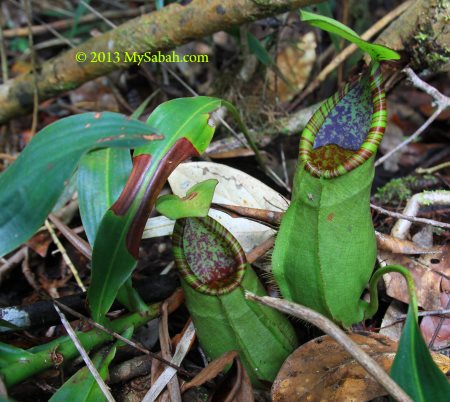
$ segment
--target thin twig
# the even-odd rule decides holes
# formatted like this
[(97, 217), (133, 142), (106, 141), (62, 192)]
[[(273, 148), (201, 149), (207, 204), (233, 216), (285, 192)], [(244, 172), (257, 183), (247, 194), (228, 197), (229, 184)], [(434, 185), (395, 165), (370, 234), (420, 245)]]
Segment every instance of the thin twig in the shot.
[(117, 333), (112, 331), (98, 323), (80, 313), (65, 305), (56, 300), (52, 301), (68, 313), (88, 323), (98, 329), (108, 334), (116, 339), (121, 341), (155, 359), (160, 361), (164, 364), (173, 368), (178, 371), (182, 374), (188, 377), (192, 377), (192, 374), (180, 367), (163, 358), (147, 349), (141, 344), (128, 339)]
[(83, 292), (87, 291), (79, 276), (78, 271), (70, 259), (64, 247), (57, 236), (53, 228), (48, 220), (45, 220), (45, 225), (52, 238), (53, 242), (55, 243), (63, 258), (65, 262), (71, 271), (78, 285)]
[(4, 32), (2, 27), (0, 24), (0, 58), (1, 62), (2, 82), (5, 83), (8, 79), (8, 62), (4, 38), (5, 40)]
[[(195, 328), (192, 322), (190, 322), (176, 348), (174, 355), (172, 359), (172, 363), (181, 364), (181, 363), (189, 349), (190, 346), (195, 336)], [(162, 374), (158, 378), (152, 386), (144, 397), (142, 402), (151, 402), (155, 401), (170, 379), (177, 372), (170, 367), (166, 367)]]
[(90, 246), (88, 242), (87, 242), (79, 236), (71, 229), (60, 220), (59, 218), (52, 214), (49, 214), (48, 218), (52, 223), (71, 244), (85, 257), (90, 260), (92, 259), (92, 251)]
[(384, 371), (382, 367), (365, 352), (340, 328), (330, 320), (315, 311), (303, 306), (284, 300), (266, 296), (261, 297), (249, 292), (245, 293), (246, 298), (274, 308), (285, 313), (307, 321), (311, 323), (319, 328), (334, 339), (381, 385), (385, 388), (387, 392), (393, 396), (397, 401), (412, 402), (412, 400), (388, 374)]
[(450, 107), (450, 97), (445, 96), (432, 86), (420, 79), (412, 69), (408, 67), (403, 70), (404, 72), (415, 87), (420, 89), (433, 97), (434, 100), (437, 107), (434, 113), (428, 118), (426, 122), (404, 141), (395, 147), (376, 161), (375, 166), (377, 166), (381, 164), (393, 154), (413, 141), (424, 132), (437, 117), (446, 109)]
[[(160, 342), (161, 354), (164, 359), (168, 360), (173, 358), (170, 348), (170, 338), (168, 326), (168, 315), (167, 302), (164, 302), (161, 307), (161, 315), (159, 323), (159, 336)], [(169, 381), (167, 384), (167, 386), (169, 393), (169, 400), (172, 402), (181, 402), (181, 394), (179, 381), (176, 373)]]
[[(436, 316), (442, 316), (449, 315), (450, 313), (450, 309), (442, 309), (440, 310), (420, 311), (418, 314), (419, 317)], [(397, 317), (398, 320), (403, 320), (407, 318), (407, 314), (402, 314)]]
[(79, 3), (83, 5), (88, 9), (100, 19), (102, 20), (108, 25), (112, 28), (116, 28), (116, 24), (113, 23), (101, 13), (84, 1), (82, 0)]
[(377, 206), (373, 204), (370, 204), (370, 207), (375, 210), (383, 214), (391, 216), (395, 218), (402, 219), (413, 222), (422, 223), (446, 229), (450, 229), (450, 224), (429, 219), (423, 218), (419, 218), (412, 216), (406, 215), (392, 211), (387, 210), (381, 207)]
[(70, 338), (79, 352), (83, 359), (86, 365), (96, 381), (104, 395), (109, 402), (116, 402), (111, 394), (109, 389), (101, 377), (99, 373), (89, 357), (86, 351), (80, 342), (75, 332), (70, 325), (65, 316), (61, 311), (55, 302), (54, 307), (60, 317), (61, 321), (67, 332)]
[(418, 168), (416, 169), (416, 173), (421, 174), (431, 174), (443, 169), (450, 167), (450, 160), (449, 162), (445, 162), (429, 168)]
[[(41, 25), (35, 25), (31, 27), (31, 31), (34, 36), (48, 33), (50, 28), (54, 30), (63, 30), (69, 28), (73, 25), (73, 18), (60, 20)], [(140, 6), (142, 7), (123, 10), (118, 10), (106, 11), (102, 14), (107, 18), (114, 19), (122, 18), (135, 17), (149, 11), (148, 6)], [(29, 31), (28, 28), (20, 28), (7, 29), (3, 31), (4, 38), (13, 38), (27, 36)], [(98, 15), (93, 14), (82, 16), (79, 20), (79, 24), (93, 22), (99, 19)]]

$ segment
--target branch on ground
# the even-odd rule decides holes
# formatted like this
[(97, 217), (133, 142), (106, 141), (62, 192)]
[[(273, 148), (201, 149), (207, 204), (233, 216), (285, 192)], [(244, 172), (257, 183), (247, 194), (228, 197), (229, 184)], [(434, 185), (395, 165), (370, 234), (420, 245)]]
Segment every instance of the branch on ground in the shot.
[[(43, 63), (37, 73), (38, 93), (40, 102), (69, 90), (76, 88), (85, 82), (107, 74), (117, 69), (130, 67), (130, 63), (76, 63), (77, 52), (84, 52), (88, 55), (92, 52), (132, 52), (143, 53), (169, 50), (188, 42), (232, 27), (315, 3), (321, 0), (194, 0), (186, 5), (173, 3), (157, 11), (129, 21), (99, 36), (90, 39), (79, 46)], [(27, 113), (33, 106), (34, 81), (32, 72), (28, 72), (8, 81), (0, 86), (0, 123), (4, 123), (12, 118)]]

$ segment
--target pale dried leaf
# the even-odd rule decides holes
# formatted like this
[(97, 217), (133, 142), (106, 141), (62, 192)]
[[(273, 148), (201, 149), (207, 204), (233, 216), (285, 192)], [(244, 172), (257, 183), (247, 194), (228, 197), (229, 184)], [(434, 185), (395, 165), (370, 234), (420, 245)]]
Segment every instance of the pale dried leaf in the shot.
[(403, 326), (403, 322), (399, 320), (399, 316), (400, 317), (406, 313), (402, 309), (402, 304), (394, 299), (389, 306), (383, 318), (381, 325), (380, 334), (386, 336), (395, 341), (398, 341), (400, 338)]
[[(316, 43), (314, 32), (308, 32), (298, 40), (298, 42), (289, 44), (277, 54), (276, 63), (280, 71), (289, 81), (292, 85), (293, 91), (289, 89), (287, 85), (279, 78), (273, 70), (268, 70), (267, 74), (268, 86), (272, 96), (277, 96), (282, 103), (290, 100), (303, 89), (308, 82), (311, 71), (316, 59), (316, 51), (315, 53)], [(277, 80), (277, 84), (275, 87), (275, 80)]]
[[(214, 178), (219, 180), (213, 199), (214, 203), (237, 205), (255, 208), (266, 209), (274, 211), (284, 211), (289, 203), (277, 192), (253, 177), (236, 169), (220, 164), (208, 162), (191, 162), (179, 165), (169, 178), (169, 183), (174, 194), (182, 197), (191, 186), (205, 180)], [(232, 218), (228, 214), (211, 209), (209, 215), (218, 221), (229, 230), (240, 243), (246, 253), (276, 234), (274, 230), (262, 224), (242, 218)]]

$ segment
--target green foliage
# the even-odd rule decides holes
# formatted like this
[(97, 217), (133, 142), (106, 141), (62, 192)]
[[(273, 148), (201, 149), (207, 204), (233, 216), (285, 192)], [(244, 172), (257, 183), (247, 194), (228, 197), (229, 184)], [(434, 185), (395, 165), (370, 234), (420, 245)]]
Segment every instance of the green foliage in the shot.
[(376, 258), (376, 241), (369, 206), (371, 183), (374, 175), (373, 160), (342, 176), (329, 180), (314, 177), (302, 168), (295, 176), (293, 197), (290, 206), (285, 214), (277, 237), (272, 260), (273, 272), (283, 297), (312, 308), (346, 327), (365, 318), (367, 303), (359, 299), (371, 276)]
[(23, 151), (15, 162), (4, 172), (0, 176), (0, 257), (29, 239), (42, 224), (63, 191), (65, 185), (70, 179), (81, 157), (91, 149), (110, 147), (120, 147), (129, 148), (153, 141), (155, 137), (148, 137), (153, 131), (149, 126), (141, 122), (129, 120), (126, 116), (116, 113), (107, 112), (103, 113), (86, 113), (62, 119), (46, 127), (38, 133)]
[(131, 156), (129, 150), (125, 149), (120, 149), (109, 148), (102, 150), (97, 150), (89, 153), (81, 158), (78, 171), (78, 198), (81, 217), (86, 234), (90, 244), (93, 245), (100, 222), (105, 213), (117, 199), (122, 191), (125, 185), (132, 168)]
[(203, 153), (210, 141), (214, 132), (214, 127), (210, 120), (211, 113), (223, 104), (219, 99), (206, 97), (176, 99), (165, 103), (156, 108), (146, 123), (165, 137), (158, 146), (141, 147), (135, 150), (134, 155), (135, 173), (130, 176), (130, 190), (109, 209), (102, 219), (94, 245), (93, 252), (91, 285), (88, 292), (88, 299), (93, 319), (104, 322), (104, 316), (111, 306), (119, 289), (130, 277), (137, 262), (139, 245), (145, 223), (159, 192), (170, 174), (178, 163), (190, 156), (195, 156)]
[(370, 43), (361, 39), (357, 33), (343, 24), (331, 18), (301, 10), (300, 13), (302, 21), (307, 22), (311, 25), (322, 29), (329, 32), (334, 33), (347, 40), (355, 44), (371, 56), (373, 61), (392, 60), (396, 60), (400, 59), (400, 55), (396, 52), (384, 46)]
[(405, 279), (407, 283), (409, 296), (410, 300), (407, 317), (399, 343), (398, 349), (391, 370), (390, 375), (415, 402), (440, 401), (444, 402), (450, 400), (450, 385), (446, 377), (436, 365), (433, 360), (422, 336), (417, 322), (418, 312), (418, 307), (414, 282), (412, 276), (408, 270), (401, 266), (394, 265), (392, 266), (387, 266), (376, 271), (370, 282), (371, 298), (375, 303), (373, 307), (375, 312), (378, 304), (377, 297), (377, 282), (384, 274), (392, 272), (400, 273)]
[(417, 313), (410, 305), (394, 362), (391, 369), (391, 376), (407, 393), (416, 402), (440, 401), (444, 402), (450, 400), (450, 385), (446, 377), (436, 365), (433, 360), (422, 336), (417, 321)]
[(6, 367), (13, 362), (23, 359), (24, 360), (30, 356), (29, 352), (23, 349), (16, 347), (10, 345), (5, 343), (0, 342), (0, 368)]
[(159, 197), (156, 203), (156, 208), (158, 212), (167, 217), (174, 220), (189, 217), (203, 217), (207, 216), (213, 197), (215, 188), (218, 183), (218, 179), (209, 179), (192, 186), (187, 192), (185, 197), (181, 198), (175, 195), (170, 194)]

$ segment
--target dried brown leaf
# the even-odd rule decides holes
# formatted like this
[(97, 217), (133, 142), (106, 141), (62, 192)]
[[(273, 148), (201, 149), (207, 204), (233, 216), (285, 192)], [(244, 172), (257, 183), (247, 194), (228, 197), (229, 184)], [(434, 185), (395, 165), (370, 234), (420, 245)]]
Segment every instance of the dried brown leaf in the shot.
[[(380, 253), (381, 259), (389, 265), (401, 265), (409, 270), (414, 279), (417, 293), (418, 302), (421, 307), (426, 310), (436, 310), (441, 308), (440, 298), (442, 290), (442, 281), (446, 278), (450, 277), (450, 245), (442, 247), (441, 253), (423, 255), (419, 258), (415, 259), (399, 254), (395, 254), (387, 252)], [(409, 299), (406, 282), (401, 274), (395, 273), (390, 273), (383, 276), (385, 281), (387, 294), (392, 297), (403, 302), (408, 303)]]
[(189, 382), (182, 385), (182, 392), (184, 392), (191, 388), (200, 386), (204, 384), (204, 383), (213, 379), (220, 373), (225, 370), (225, 368), (231, 364), (237, 355), (237, 352), (231, 351), (224, 354), (218, 358), (214, 360), (206, 367)]
[[(322, 336), (303, 345), (291, 354), (283, 365), (272, 387), (272, 398), (274, 402), (308, 401), (308, 402), (329, 400), (338, 401), (347, 401), (351, 400), (360, 401), (369, 400), (386, 394), (386, 392), (338, 343), (328, 336)], [(388, 372), (395, 356), (397, 343), (382, 335), (370, 333), (350, 334), (351, 339), (357, 343)]]
[[(423, 318), (420, 326), (422, 334), (427, 344), (429, 344), (433, 337), (442, 318), (438, 316), (427, 316)], [(433, 347), (437, 348), (442, 347), (449, 346), (450, 342), (450, 319), (446, 318), (443, 320), (440, 328), (433, 343)], [(450, 298), (450, 281), (447, 279), (442, 279), (442, 291), (440, 299), (442, 309), (447, 309)]]

